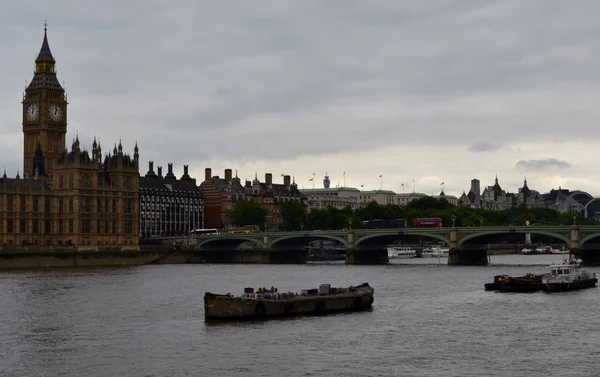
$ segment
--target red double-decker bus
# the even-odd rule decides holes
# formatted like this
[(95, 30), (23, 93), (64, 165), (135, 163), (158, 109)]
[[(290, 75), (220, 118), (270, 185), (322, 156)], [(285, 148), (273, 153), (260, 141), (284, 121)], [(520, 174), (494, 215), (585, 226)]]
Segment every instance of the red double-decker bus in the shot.
[(440, 218), (414, 218), (411, 222), (412, 227), (417, 228), (441, 228), (442, 226), (442, 219)]

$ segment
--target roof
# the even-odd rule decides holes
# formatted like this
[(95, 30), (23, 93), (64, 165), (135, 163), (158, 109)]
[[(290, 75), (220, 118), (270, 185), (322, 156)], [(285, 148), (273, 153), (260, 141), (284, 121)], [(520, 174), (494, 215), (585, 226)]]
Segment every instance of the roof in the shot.
[(39, 191), (46, 190), (50, 191), (50, 189), (46, 182), (47, 181), (33, 179), (1, 178), (0, 181), (0, 190), (9, 189), (14, 189), (18, 187), (24, 187), (29, 188), (34, 191)]
[(55, 62), (51, 52), (47, 38), (47, 29), (45, 26), (44, 31), (44, 37), (42, 45), (39, 53), (37, 59), (36, 57), (35, 63), (47, 62), (50, 63), (54, 64)]
[(340, 192), (342, 191), (355, 192), (361, 192), (358, 189), (350, 187), (336, 187), (330, 188), (332, 187), (328, 188), (320, 188), (300, 189), (299, 191), (306, 194), (315, 193)]
[[(32, 80), (25, 91), (40, 89), (52, 89), (58, 91), (65, 92), (58, 80), (54, 71), (51, 72), (45, 71), (43, 72), (36, 72)], [(36, 64), (41, 63), (48, 63), (55, 64), (55, 60), (52, 55), (47, 38), (46, 27), (44, 30), (44, 37), (41, 49), (35, 61)]]
[(192, 180), (178, 180), (161, 178), (157, 176), (149, 177), (140, 176), (139, 180), (140, 184), (140, 195), (147, 195), (168, 196), (187, 197), (202, 198), (202, 193), (199, 187), (198, 188)]
[(369, 194), (373, 195), (378, 194), (383, 194), (396, 195), (396, 193), (392, 191), (388, 190), (371, 190), (369, 191), (363, 191), (362, 194)]

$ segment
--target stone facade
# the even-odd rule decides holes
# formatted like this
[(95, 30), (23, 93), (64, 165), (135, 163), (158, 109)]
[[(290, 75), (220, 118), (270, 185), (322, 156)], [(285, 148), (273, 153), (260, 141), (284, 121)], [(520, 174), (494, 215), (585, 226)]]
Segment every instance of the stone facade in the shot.
[(35, 62), (36, 66), (34, 76), (23, 96), (23, 132), (24, 136), (23, 177), (8, 178), (5, 172), (0, 182), (0, 244), (5, 245), (76, 245), (80, 247), (98, 248), (106, 246), (119, 246), (125, 249), (138, 249), (139, 186), (139, 151), (136, 144), (133, 156), (124, 153), (121, 142), (115, 146), (112, 152), (103, 157), (100, 144), (94, 140), (91, 153), (80, 147), (79, 137), (74, 138), (70, 151), (66, 148), (67, 116), (67, 96), (56, 76), (55, 61), (51, 53), (45, 31), (41, 50)]

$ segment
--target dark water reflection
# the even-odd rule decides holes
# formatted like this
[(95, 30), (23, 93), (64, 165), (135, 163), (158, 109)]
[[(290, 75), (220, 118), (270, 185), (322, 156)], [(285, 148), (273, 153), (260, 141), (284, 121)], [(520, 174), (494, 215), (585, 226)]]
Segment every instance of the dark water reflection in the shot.
[[(496, 273), (523, 274), (529, 272), (545, 272), (547, 265), (558, 256), (492, 256), (492, 265), (485, 267), (451, 267), (432, 259), (395, 260), (387, 266), (347, 266), (342, 263), (318, 263), (303, 265), (184, 265), (100, 269), (0, 272), (0, 376), (338, 376), (498, 376), (597, 375), (599, 288), (556, 294), (503, 294), (483, 291), (482, 286)], [(366, 281), (376, 288), (376, 298), (373, 311), (321, 317), (294, 318), (274, 321), (207, 324), (203, 321), (202, 296), (204, 292), (238, 293), (246, 286), (275, 286), (284, 291), (314, 287), (323, 282), (344, 286)]]

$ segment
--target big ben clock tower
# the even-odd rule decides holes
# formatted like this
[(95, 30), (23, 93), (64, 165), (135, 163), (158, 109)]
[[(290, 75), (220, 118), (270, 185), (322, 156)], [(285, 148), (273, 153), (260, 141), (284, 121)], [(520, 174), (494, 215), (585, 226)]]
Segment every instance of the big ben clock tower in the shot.
[[(47, 38), (47, 29), (45, 25), (44, 30), (44, 37), (41, 49), (35, 61), (35, 67), (34, 76), (24, 93), (23, 102), (24, 164), (24, 178), (32, 178), (47, 175), (52, 172), (54, 162), (60, 153), (65, 150), (65, 140), (67, 124), (67, 101), (66, 94), (56, 77), (55, 61), (50, 50)], [(41, 160), (40, 151), (43, 158)]]

